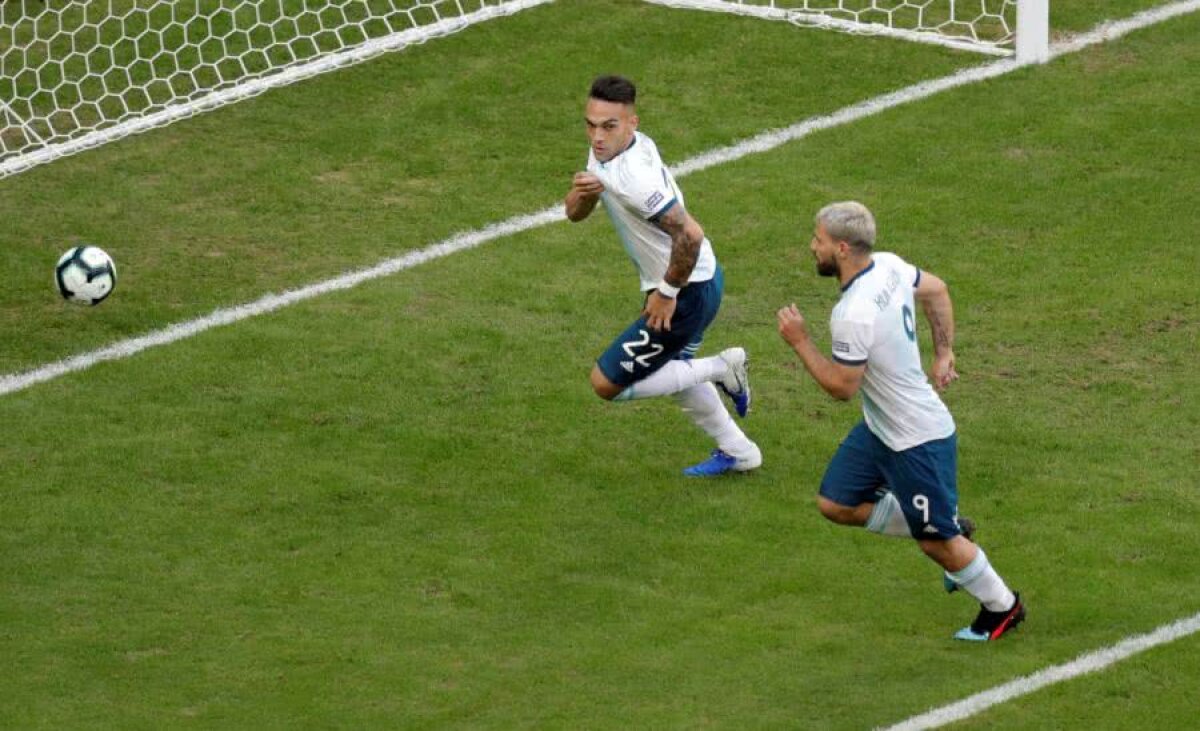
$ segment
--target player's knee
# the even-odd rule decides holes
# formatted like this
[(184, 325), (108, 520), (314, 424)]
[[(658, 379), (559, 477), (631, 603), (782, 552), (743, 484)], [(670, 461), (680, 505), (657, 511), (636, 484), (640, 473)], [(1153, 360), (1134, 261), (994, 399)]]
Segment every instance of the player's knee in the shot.
[(918, 541), (919, 546), (926, 556), (949, 571), (956, 571), (965, 567), (973, 556), (967, 548), (968, 553), (964, 554), (964, 550), (968, 546), (973, 546), (966, 539), (959, 537), (948, 539), (926, 539)]
[(970, 563), (975, 557), (977, 550), (976, 545), (960, 535), (952, 538), (942, 540), (936, 539), (923, 539), (918, 541), (920, 548), (929, 558), (950, 571), (960, 570)]
[(940, 563), (945, 558), (946, 552), (946, 541), (934, 539), (923, 539), (918, 541), (918, 545), (926, 556)]
[(838, 504), (823, 496), (817, 496), (817, 506), (819, 511), (823, 517), (832, 522), (839, 524), (855, 524), (855, 509), (851, 507)]
[(593, 390), (597, 396), (605, 400), (613, 400), (622, 392), (623, 388), (610, 381), (597, 366), (591, 373), (590, 380)]

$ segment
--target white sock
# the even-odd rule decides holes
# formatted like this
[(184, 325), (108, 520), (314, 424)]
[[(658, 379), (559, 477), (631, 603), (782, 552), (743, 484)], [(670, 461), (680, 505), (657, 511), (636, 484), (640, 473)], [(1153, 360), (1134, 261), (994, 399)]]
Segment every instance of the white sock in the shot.
[(1005, 611), (1011, 609), (1015, 601), (1015, 596), (990, 564), (983, 550), (978, 548), (976, 557), (964, 568), (956, 572), (948, 572), (951, 578), (960, 586), (979, 601), (986, 608), (991, 611)]
[(719, 449), (734, 457), (743, 457), (755, 452), (756, 446), (743, 432), (730, 415), (715, 386), (709, 381), (678, 392), (675, 396), (682, 409), (698, 427), (715, 440)]
[(873, 507), (865, 527), (869, 531), (888, 536), (907, 538), (913, 538), (898, 500), (891, 492), (887, 492)]
[(719, 357), (713, 356), (699, 359), (670, 361), (649, 376), (626, 387), (618, 396), (616, 400), (631, 400), (676, 394), (700, 384), (721, 379), (728, 369), (727, 363)]

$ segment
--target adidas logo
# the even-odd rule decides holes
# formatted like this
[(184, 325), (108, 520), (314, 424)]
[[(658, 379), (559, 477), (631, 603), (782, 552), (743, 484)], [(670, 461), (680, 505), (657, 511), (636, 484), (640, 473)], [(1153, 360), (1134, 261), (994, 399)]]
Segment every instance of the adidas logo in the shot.
[(923, 533), (930, 533), (934, 534), (938, 533), (938, 529), (931, 525), (926, 525), (924, 529), (923, 528)]
[(632, 373), (634, 370), (634, 363), (631, 361), (622, 361), (621, 365), (627, 372)]

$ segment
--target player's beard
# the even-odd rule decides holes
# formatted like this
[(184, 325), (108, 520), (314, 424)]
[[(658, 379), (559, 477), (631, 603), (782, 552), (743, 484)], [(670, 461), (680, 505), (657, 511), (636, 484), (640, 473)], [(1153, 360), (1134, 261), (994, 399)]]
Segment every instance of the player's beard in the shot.
[(828, 261), (821, 261), (819, 258), (816, 263), (816, 270), (819, 275), (825, 277), (836, 277), (840, 275), (840, 268), (836, 259), (832, 259)]

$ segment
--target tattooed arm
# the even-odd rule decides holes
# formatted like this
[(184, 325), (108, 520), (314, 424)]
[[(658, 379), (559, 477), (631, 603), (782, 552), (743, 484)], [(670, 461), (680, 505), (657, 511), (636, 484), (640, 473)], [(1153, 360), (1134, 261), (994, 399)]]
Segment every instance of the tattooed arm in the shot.
[(955, 368), (955, 357), (953, 349), (954, 337), (954, 325), (953, 308), (946, 283), (938, 277), (928, 272), (921, 272), (920, 279), (915, 294), (932, 328), (934, 351), (934, 360), (931, 376), (935, 387), (942, 390), (959, 377)]
[(687, 282), (696, 264), (705, 235), (701, 227), (680, 204), (676, 204), (663, 213), (657, 222), (658, 226), (671, 236), (672, 244), (671, 253), (667, 271), (664, 278), (669, 285), (682, 288)]
[[(675, 203), (655, 221), (659, 228), (670, 235), (672, 243), (670, 258), (664, 280), (669, 286), (681, 288), (686, 285), (695, 266), (705, 237), (703, 229), (687, 212), (681, 204)], [(666, 296), (655, 289), (648, 297), (643, 311), (651, 330), (670, 330), (670, 322), (676, 306), (675, 298)]]

